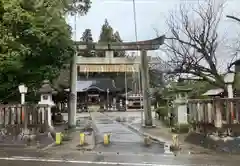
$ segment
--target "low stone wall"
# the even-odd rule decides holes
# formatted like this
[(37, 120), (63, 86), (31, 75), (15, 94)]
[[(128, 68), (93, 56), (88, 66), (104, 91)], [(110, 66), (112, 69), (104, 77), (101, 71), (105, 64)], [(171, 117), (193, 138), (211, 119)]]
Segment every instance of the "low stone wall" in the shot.
[(185, 140), (188, 144), (189, 143), (203, 147), (209, 149), (213, 150), (217, 152), (226, 153), (240, 154), (240, 145), (239, 147), (240, 141), (240, 137), (221, 137), (210, 135), (206, 136), (205, 134), (192, 132), (193, 133), (189, 133)]

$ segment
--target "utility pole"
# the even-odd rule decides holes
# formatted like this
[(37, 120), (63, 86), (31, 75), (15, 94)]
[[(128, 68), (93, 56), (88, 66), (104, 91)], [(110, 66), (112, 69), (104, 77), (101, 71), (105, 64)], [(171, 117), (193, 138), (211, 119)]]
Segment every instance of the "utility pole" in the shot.
[(148, 63), (147, 52), (144, 50), (142, 50), (141, 53), (141, 78), (142, 82), (143, 98), (143, 105), (145, 120), (145, 126), (147, 127), (151, 127), (153, 126), (152, 117), (151, 108), (149, 92), (149, 87), (150, 89), (149, 82), (149, 72)]

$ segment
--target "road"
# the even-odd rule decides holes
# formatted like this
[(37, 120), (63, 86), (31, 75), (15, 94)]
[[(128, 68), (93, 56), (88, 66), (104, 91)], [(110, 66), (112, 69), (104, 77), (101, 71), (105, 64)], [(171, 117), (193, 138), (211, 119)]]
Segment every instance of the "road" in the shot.
[(84, 153), (84, 154), (79, 152), (74, 154), (69, 154), (61, 158), (57, 157), (55, 158), (41, 157), (43, 158), (25, 157), (0, 157), (1, 166), (33, 166), (31, 165), (38, 166), (75, 166), (79, 165), (84, 166), (93, 166), (97, 165), (104, 166), (117, 166), (115, 165), (122, 166), (201, 166), (205, 165), (218, 166), (234, 166), (239, 165), (239, 159), (232, 159), (230, 155), (228, 158), (221, 157), (223, 158), (217, 158), (210, 156), (204, 156), (206, 157), (198, 156), (181, 156), (173, 157), (175, 156), (152, 155), (138, 155), (130, 154), (126, 155), (106, 154), (97, 154), (92, 152), (88, 154), (88, 152)]

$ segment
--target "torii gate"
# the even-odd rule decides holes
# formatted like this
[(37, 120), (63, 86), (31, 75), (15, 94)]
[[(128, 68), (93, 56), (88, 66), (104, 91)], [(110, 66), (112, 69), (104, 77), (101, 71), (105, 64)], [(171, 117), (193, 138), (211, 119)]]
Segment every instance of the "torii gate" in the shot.
[[(164, 43), (165, 36), (161, 36), (150, 40), (141, 41), (137, 42), (129, 42), (119, 43), (115, 42), (111, 43), (96, 43), (76, 42), (76, 52), (73, 59), (72, 63), (71, 74), (71, 86), (70, 108), (68, 121), (70, 127), (74, 127), (76, 124), (77, 97), (76, 83), (77, 81), (77, 72), (133, 72), (137, 72), (141, 71), (143, 92), (143, 101), (145, 120), (145, 126), (152, 126), (152, 117), (150, 105), (149, 95), (149, 82), (148, 63), (149, 59), (147, 57), (147, 50), (156, 50)], [(133, 50), (141, 51), (141, 56), (134, 59), (130, 59), (127, 57), (114, 57), (113, 55), (114, 51), (128, 51)], [(78, 51), (82, 51), (87, 50), (105, 51), (105, 57), (85, 57), (77, 56)], [(78, 67), (79, 71), (76, 71)], [(153, 63), (158, 63), (156, 62), (150, 62)]]

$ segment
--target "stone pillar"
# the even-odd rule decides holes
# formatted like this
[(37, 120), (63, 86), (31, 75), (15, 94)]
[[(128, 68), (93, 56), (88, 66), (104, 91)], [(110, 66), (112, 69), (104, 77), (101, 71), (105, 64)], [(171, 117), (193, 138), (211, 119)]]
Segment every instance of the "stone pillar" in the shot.
[(175, 107), (176, 105), (177, 119), (178, 123), (181, 124), (188, 124), (187, 108), (187, 100), (181, 98), (181, 97), (181, 95), (178, 95), (180, 98), (177, 98), (174, 102)]
[(213, 119), (212, 116), (213, 108), (212, 103), (207, 103), (207, 113), (208, 119), (208, 123), (212, 123)]
[(68, 122), (69, 127), (75, 127), (76, 125), (76, 119), (77, 103), (77, 89), (76, 85), (77, 81), (77, 71), (76, 56), (78, 55), (74, 54), (72, 61), (71, 68), (71, 77), (70, 75), (71, 80), (70, 83), (71, 81), (70, 90), (71, 90), (70, 93), (69, 107)]
[[(226, 101), (229, 102), (229, 109), (227, 111), (227, 115), (226, 113), (227, 117), (227, 122), (229, 123), (233, 122), (234, 118), (234, 109), (233, 102), (231, 101)], [(233, 85), (229, 83), (228, 85), (227, 83), (228, 98), (232, 99), (233, 97)], [(231, 120), (230, 118), (229, 114), (230, 115), (231, 113)]]
[[(41, 95), (41, 96), (40, 100), (38, 104), (40, 104), (41, 106), (41, 104), (49, 106), (47, 108), (47, 116), (48, 120), (47, 122), (49, 127), (51, 128), (52, 126), (51, 109), (51, 108), (56, 105), (55, 104), (53, 101), (52, 96), (54, 92), (54, 89), (50, 86), (50, 82), (47, 80), (46, 79), (43, 83), (42, 87), (40, 88), (39, 92)], [(43, 114), (46, 114), (45, 113), (45, 111), (43, 111)], [(45, 121), (45, 116), (43, 115), (44, 119)], [(41, 109), (40, 111), (42, 111)]]
[(221, 109), (220, 100), (218, 99), (216, 99), (215, 106), (216, 111), (215, 120), (215, 127), (217, 128), (221, 128), (222, 126), (222, 116)]
[(141, 50), (141, 75), (142, 81), (143, 97), (144, 114), (145, 118), (145, 126), (151, 126), (153, 125), (152, 121), (152, 117), (150, 101), (149, 90), (149, 71), (148, 64), (147, 53), (144, 49), (142, 52)]
[(233, 98), (233, 89), (232, 84), (227, 84), (228, 98)]
[(113, 58), (114, 56), (114, 51), (110, 50), (109, 51), (105, 51), (105, 57), (108, 58)]

